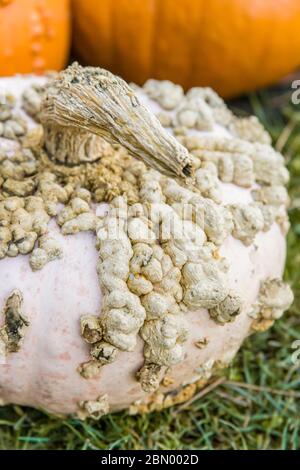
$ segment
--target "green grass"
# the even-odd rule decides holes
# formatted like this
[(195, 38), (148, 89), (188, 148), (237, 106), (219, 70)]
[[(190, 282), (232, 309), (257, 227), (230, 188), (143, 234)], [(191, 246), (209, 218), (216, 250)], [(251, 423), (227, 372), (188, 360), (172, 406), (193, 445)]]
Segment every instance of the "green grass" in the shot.
[[(295, 302), (290, 311), (268, 332), (257, 334), (248, 339), (229, 370), (224, 373), (228, 380), (180, 412), (174, 408), (150, 415), (130, 417), (123, 413), (106, 416), (98, 423), (80, 421), (76, 419), (62, 420), (35, 410), (13, 406), (0, 408), (0, 449), (206, 449), (300, 449), (300, 366), (296, 367), (291, 360), (293, 340), (300, 339), (300, 281), (300, 111), (290, 104), (289, 90), (273, 89), (251, 96), (246, 100), (233, 103), (235, 109), (242, 107), (255, 112), (269, 130), (276, 144), (283, 150), (291, 173), (290, 192), (293, 201), (290, 211), (292, 225), (288, 238), (288, 257), (286, 269), (286, 278), (292, 285), (295, 295)], [(232, 381), (254, 384), (257, 388), (233, 385)]]

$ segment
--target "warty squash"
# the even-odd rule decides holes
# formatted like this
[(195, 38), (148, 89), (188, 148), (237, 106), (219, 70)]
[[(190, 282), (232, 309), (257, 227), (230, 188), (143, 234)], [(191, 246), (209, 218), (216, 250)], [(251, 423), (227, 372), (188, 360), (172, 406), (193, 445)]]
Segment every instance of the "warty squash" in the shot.
[(75, 64), (51, 79), (22, 76), (1, 80), (0, 147), (0, 389), (1, 403), (15, 403), (37, 407), (56, 413), (98, 418), (107, 412), (128, 408), (132, 414), (161, 408), (187, 400), (219, 369), (228, 366), (248, 334), (269, 328), (292, 303), (292, 291), (282, 280), (286, 249), (285, 236), (288, 226), (286, 210), (288, 198), (285, 186), (289, 176), (282, 156), (272, 148), (270, 138), (256, 118), (236, 118), (215, 92), (207, 88), (193, 88), (185, 95), (181, 87), (170, 82), (147, 81), (143, 87), (131, 86), (105, 70)]

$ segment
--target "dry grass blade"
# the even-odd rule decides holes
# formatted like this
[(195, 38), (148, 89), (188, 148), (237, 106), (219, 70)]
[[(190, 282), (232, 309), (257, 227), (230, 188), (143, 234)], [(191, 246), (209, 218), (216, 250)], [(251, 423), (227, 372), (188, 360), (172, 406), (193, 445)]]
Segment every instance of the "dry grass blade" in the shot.
[(193, 403), (199, 399), (203, 397), (219, 386), (226, 381), (226, 377), (221, 377), (216, 380), (201, 390), (196, 394), (189, 400), (187, 401), (182, 405), (177, 408), (174, 412), (174, 414), (175, 414), (187, 408)]
[(282, 390), (264, 386), (260, 386), (236, 381), (224, 381), (223, 385), (225, 386), (234, 387), (239, 387), (258, 392), (266, 392), (271, 394), (289, 397), (294, 398), (300, 398), (300, 392)]
[(285, 127), (282, 132), (278, 139), (275, 147), (278, 152), (282, 153), (287, 142), (295, 128), (296, 124), (294, 121), (290, 121)]

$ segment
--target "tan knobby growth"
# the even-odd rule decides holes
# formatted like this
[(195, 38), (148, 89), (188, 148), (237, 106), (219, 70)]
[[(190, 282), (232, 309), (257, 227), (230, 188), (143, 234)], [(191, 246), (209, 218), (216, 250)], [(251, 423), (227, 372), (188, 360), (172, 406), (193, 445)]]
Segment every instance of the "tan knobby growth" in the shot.
[(291, 288), (279, 278), (269, 278), (262, 282), (261, 285), (257, 301), (253, 306), (253, 308), (249, 315), (253, 320), (251, 328), (255, 331), (264, 331), (273, 325), (274, 321), (278, 319), (283, 315), (284, 311), (288, 309), (293, 301), (293, 294)]
[(81, 401), (79, 404), (79, 409), (77, 413), (78, 418), (84, 420), (88, 418), (95, 420), (99, 420), (101, 417), (109, 412), (109, 403), (107, 395), (103, 395), (94, 400)]
[(22, 311), (23, 296), (21, 292), (16, 288), (8, 297), (2, 310), (2, 314), (4, 318), (4, 325), (0, 329), (0, 352), (5, 354), (18, 352), (21, 346), (26, 330), (29, 325), (29, 323)]
[(30, 265), (33, 271), (35, 271), (43, 268), (47, 263), (56, 259), (61, 259), (63, 256), (63, 251), (61, 246), (59, 242), (55, 237), (45, 234), (38, 239), (38, 247), (34, 248), (30, 256)]
[(26, 121), (15, 109), (15, 101), (14, 96), (6, 93), (0, 93), (0, 136), (6, 139), (15, 140), (19, 140), (26, 134), (27, 130), (27, 125)]

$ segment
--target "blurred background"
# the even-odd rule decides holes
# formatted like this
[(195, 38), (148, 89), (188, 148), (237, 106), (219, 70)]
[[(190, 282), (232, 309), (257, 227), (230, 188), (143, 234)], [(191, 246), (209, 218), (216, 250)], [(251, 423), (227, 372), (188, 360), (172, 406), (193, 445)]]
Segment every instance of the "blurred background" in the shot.
[[(291, 229), (288, 236), (288, 257), (285, 277), (295, 292), (295, 302), (290, 310), (272, 329), (249, 338), (229, 369), (221, 373), (227, 377), (227, 382), (210, 392), (206, 391), (194, 402), (179, 412), (174, 408), (143, 416), (128, 416), (125, 412), (106, 416), (98, 423), (82, 422), (76, 419), (61, 419), (35, 410), (12, 406), (0, 407), (0, 449), (267, 449), (300, 449), (300, 369), (291, 362), (292, 342), (300, 339), (300, 132), (300, 108), (291, 101), (293, 79), (300, 78), (297, 71), (300, 64), (300, 0), (18, 0), (0, 0), (0, 76), (28, 73), (42, 74), (49, 70), (60, 70), (74, 59), (83, 64), (102, 66), (120, 75), (127, 80), (141, 84), (149, 78), (168, 79), (180, 84), (186, 89), (192, 86), (210, 86), (229, 101), (231, 108), (240, 115), (256, 114), (271, 134), (276, 149), (284, 154), (291, 176), (289, 187), (292, 202), (290, 209)], [(239, 384), (229, 386), (230, 380)]]
[(193, 86), (211, 86), (224, 97), (232, 97), (274, 83), (300, 66), (300, 0), (102, 0), (0, 0), (0, 35), (1, 39), (0, 62), (0, 75), (4, 76), (19, 73), (42, 73), (48, 70), (60, 70), (73, 58), (85, 64), (102, 66), (130, 81), (141, 84), (149, 78), (166, 79), (179, 83), (185, 88)]

